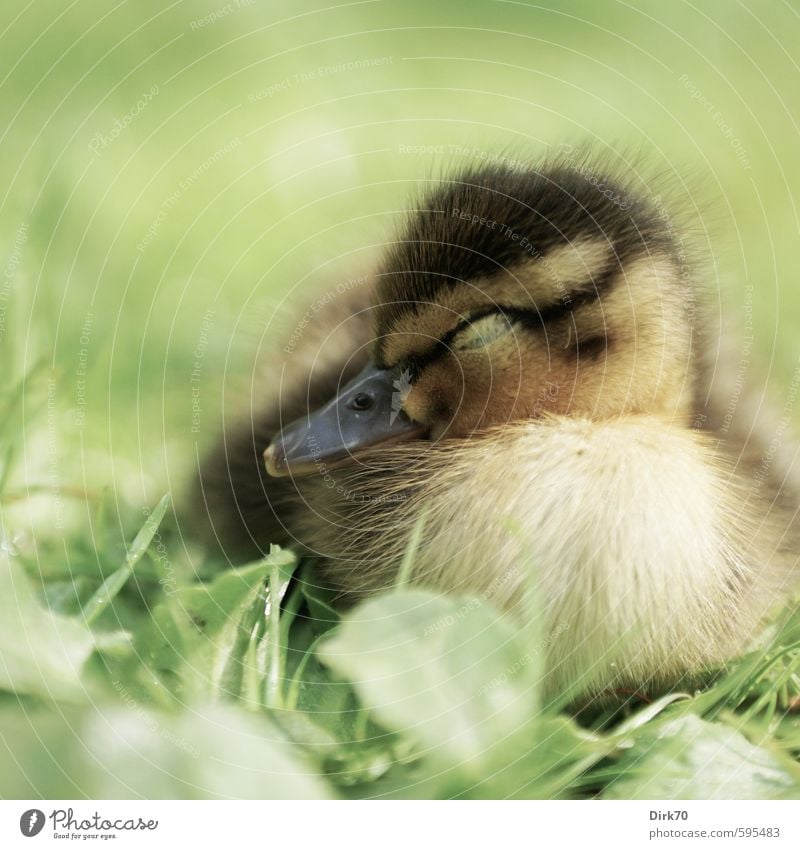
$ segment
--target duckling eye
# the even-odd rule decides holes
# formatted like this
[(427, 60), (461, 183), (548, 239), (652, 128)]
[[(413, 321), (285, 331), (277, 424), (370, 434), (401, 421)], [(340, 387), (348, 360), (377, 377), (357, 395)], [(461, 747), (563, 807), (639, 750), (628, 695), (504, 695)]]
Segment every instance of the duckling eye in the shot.
[(463, 351), (480, 349), (486, 347), (512, 331), (512, 325), (510, 320), (503, 312), (495, 311), (480, 317), (472, 319), (462, 329), (458, 329), (453, 337), (452, 344), (454, 349)]
[(369, 409), (373, 403), (373, 397), (366, 393), (357, 393), (348, 404), (349, 408), (355, 411), (364, 411)]

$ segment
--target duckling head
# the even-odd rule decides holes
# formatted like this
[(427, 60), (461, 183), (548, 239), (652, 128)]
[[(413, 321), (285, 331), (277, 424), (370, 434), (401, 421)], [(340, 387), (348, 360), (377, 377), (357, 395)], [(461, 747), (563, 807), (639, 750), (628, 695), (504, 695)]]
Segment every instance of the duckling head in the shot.
[(673, 420), (688, 420), (691, 394), (692, 293), (670, 223), (660, 208), (632, 191), (624, 182), (610, 179), (586, 165), (558, 164), (537, 169), (495, 165), (466, 172), (436, 184), (410, 216), (397, 240), (388, 248), (378, 271), (373, 309), (374, 331), (370, 364), (323, 408), (282, 430), (265, 454), (271, 474), (312, 472), (321, 461), (330, 464), (353, 462), (361, 450), (398, 439), (464, 437), (483, 428), (555, 414), (596, 420), (644, 412)]

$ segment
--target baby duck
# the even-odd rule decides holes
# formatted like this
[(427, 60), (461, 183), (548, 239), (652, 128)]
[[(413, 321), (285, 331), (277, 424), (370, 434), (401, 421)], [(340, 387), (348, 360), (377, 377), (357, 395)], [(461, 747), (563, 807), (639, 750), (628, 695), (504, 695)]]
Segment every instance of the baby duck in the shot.
[(245, 542), (253, 553), (272, 542), (294, 544), (319, 557), (324, 576), (351, 598), (392, 586), (415, 527), (420, 535), (411, 572), (412, 582), (452, 593), (476, 595), (516, 616), (526, 616), (532, 594), (543, 621), (547, 691), (553, 694), (579, 683), (584, 692), (664, 687), (723, 663), (747, 647), (767, 611), (797, 583), (798, 534), (794, 515), (799, 501), (783, 467), (763, 472), (757, 441), (722, 432), (704, 356), (711, 346), (683, 251), (662, 211), (624, 183), (572, 163), (540, 167), (483, 166), (435, 184), (383, 256), (369, 283), (333, 305), (318, 330), (287, 358), (287, 370), (262, 415), (230, 434), (201, 472), (202, 496), (219, 540)]

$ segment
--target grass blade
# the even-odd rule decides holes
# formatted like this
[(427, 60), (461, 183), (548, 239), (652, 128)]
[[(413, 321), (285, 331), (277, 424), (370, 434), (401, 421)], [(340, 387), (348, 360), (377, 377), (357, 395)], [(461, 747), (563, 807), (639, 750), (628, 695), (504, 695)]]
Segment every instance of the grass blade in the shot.
[(281, 708), (283, 702), (281, 690), (281, 684), (283, 677), (285, 648), (281, 643), (281, 618), (280, 614), (281, 594), (281, 587), (283, 580), (282, 566), (286, 564), (281, 557), (279, 547), (271, 546), (269, 555), (267, 559), (270, 563), (269, 586), (269, 619), (268, 628), (270, 651), (266, 685), (266, 703), (269, 708)]
[(135, 566), (144, 554), (152, 541), (163, 519), (170, 502), (170, 493), (164, 495), (155, 509), (148, 517), (133, 542), (126, 558), (125, 564), (109, 576), (101, 585), (85, 605), (84, 612), (84, 617), (87, 624), (92, 624), (106, 610), (108, 606), (120, 591), (131, 575)]
[(420, 544), (426, 521), (427, 515), (427, 511), (423, 510), (416, 522), (404, 554), (394, 585), (395, 589), (404, 589), (408, 585), (416, 554)]

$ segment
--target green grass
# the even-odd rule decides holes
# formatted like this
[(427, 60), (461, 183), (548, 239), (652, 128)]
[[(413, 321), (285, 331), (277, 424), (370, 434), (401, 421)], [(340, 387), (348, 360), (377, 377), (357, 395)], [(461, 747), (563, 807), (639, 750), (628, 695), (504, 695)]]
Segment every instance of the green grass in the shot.
[(286, 339), (314, 296), (358, 275), (386, 239), (420, 181), (445, 169), (502, 153), (529, 158), (587, 139), (623, 168), (629, 151), (675, 187), (667, 206), (690, 210), (715, 318), (747, 356), (747, 377), (771, 385), (779, 408), (789, 402), (800, 310), (797, 209), (800, 22), (797, 4), (567, 3), (552, 9), (505, 2), (362, 4), (253, 3), (206, 27), (191, 24), (225, 3), (118, 3), (98, 14), (97, 4), (79, 0), (54, 15), (39, 3), (8, 2), (0, 11), (0, 188), (0, 736), (4, 748), (0, 795), (18, 798), (328, 796), (797, 797), (800, 748), (800, 613), (778, 610), (760, 645), (691, 692), (578, 710), (542, 702), (533, 631), (518, 632), (484, 604), (445, 598), (403, 586), (340, 617), (312, 562), (297, 563), (289, 551), (231, 570), (204, 551), (192, 537), (194, 518), (181, 506), (198, 458), (218, 438), (224, 406), (258, 392), (257, 352)]
[[(331, 591), (320, 585), (313, 565), (275, 547), (266, 560), (224, 572), (208, 582), (168, 577), (159, 548), (172, 549), (175, 531), (160, 525), (170, 502), (165, 495), (123, 555), (113, 545), (97, 553), (104, 562), (123, 561), (101, 583), (78, 563), (36, 582), (36, 563), (22, 552), (3, 556), (0, 632), (4, 650), (3, 699), (0, 704), (7, 768), (0, 778), (0, 793), (7, 797), (108, 797), (133, 795), (177, 797), (560, 798), (792, 798), (800, 788), (800, 717), (789, 709), (800, 696), (800, 615), (779, 618), (762, 647), (732, 664), (695, 693), (675, 691), (651, 702), (638, 696), (583, 710), (542, 703), (535, 623), (521, 630), (476, 599), (450, 598), (403, 586), (366, 602), (339, 618)], [(114, 531), (97, 523), (96, 530), (110, 540)]]

